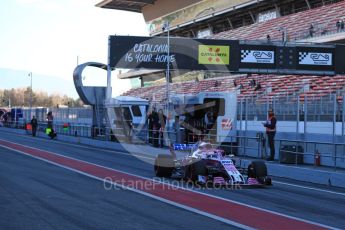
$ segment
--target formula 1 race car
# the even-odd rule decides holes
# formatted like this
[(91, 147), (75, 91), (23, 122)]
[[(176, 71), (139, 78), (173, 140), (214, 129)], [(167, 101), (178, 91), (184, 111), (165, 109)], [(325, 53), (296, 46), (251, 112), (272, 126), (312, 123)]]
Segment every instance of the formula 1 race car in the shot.
[(164, 177), (178, 179), (182, 179), (196, 183), (203, 184), (226, 185), (224, 186), (233, 185), (272, 185), (271, 178), (267, 176), (267, 169), (265, 163), (257, 160), (250, 163), (247, 168), (239, 168), (235, 166), (235, 160), (233, 156), (226, 156), (223, 150), (214, 148), (210, 143), (204, 142), (199, 142), (194, 145), (189, 154), (180, 159), (177, 158), (174, 152), (170, 155), (166, 154), (160, 154), (155, 158), (154, 169), (156, 177)]

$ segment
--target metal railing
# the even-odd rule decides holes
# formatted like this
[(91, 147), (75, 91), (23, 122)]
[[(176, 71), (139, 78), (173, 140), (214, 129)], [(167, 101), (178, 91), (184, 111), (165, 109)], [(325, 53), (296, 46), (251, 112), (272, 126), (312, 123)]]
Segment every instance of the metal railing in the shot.
[(322, 24), (318, 24), (314, 25), (313, 34), (311, 37), (309, 29), (306, 30), (302, 32), (299, 32), (291, 36), (293, 37), (295, 41), (302, 40), (307, 41), (312, 39), (319, 38), (332, 35), (343, 33), (345, 32), (345, 29), (337, 28), (335, 24), (331, 26), (328, 25), (328, 23), (324, 23)]
[[(279, 150), (278, 159), (278, 163), (284, 163), (282, 157), (282, 153), (291, 155), (295, 159), (291, 162), (293, 165), (306, 164), (314, 167), (321, 166), (326, 166), (330, 167), (334, 170), (345, 169), (345, 143), (334, 141), (314, 141), (295, 139), (281, 139), (275, 139), (276, 151)], [(150, 131), (154, 132), (158, 130), (153, 130), (133, 128), (129, 136), (125, 134), (123, 129), (111, 129), (107, 127), (99, 129), (95, 127), (75, 124), (68, 124), (68, 128), (65, 124), (54, 124), (53, 128), (57, 134), (89, 138), (105, 141), (115, 141), (124, 143), (147, 144), (152, 144), (159, 143), (162, 138), (164, 146), (169, 146), (174, 143), (182, 143), (177, 140), (178, 135), (176, 130), (165, 130), (154, 136), (149, 135)], [(190, 144), (200, 140), (208, 141), (220, 148), (223, 148), (227, 154), (234, 154), (238, 156), (244, 157), (265, 159), (269, 152), (264, 133), (259, 133), (255, 136), (243, 135), (237, 135), (232, 137), (235, 141), (228, 143), (216, 143), (216, 139), (228, 138), (228, 136), (221, 136), (209, 133), (198, 134), (196, 139), (191, 138), (186, 140), (193, 140), (193, 142), (184, 142)], [(9, 128), (26, 129), (26, 123), (10, 122), (2, 125)], [(46, 135), (45, 130), (48, 123), (39, 123), (37, 135)], [(284, 149), (284, 146), (295, 146), (294, 150)], [(31, 130), (27, 130), (27, 134), (31, 134)], [(187, 135), (196, 135), (192, 133)], [(304, 160), (300, 161), (301, 157)]]
[[(279, 139), (274, 142), (278, 143), (278, 148), (280, 151), (279, 159), (279, 163), (283, 163), (281, 155), (282, 151), (289, 154), (294, 157), (294, 162), (289, 162), (295, 165), (304, 164), (313, 165), (314, 167), (321, 166), (327, 166), (332, 167), (335, 171), (339, 168), (345, 169), (345, 143), (312, 141), (300, 140), (283, 139)], [(294, 151), (284, 149), (283, 146), (296, 146)], [(331, 151), (328, 149), (332, 149)], [(290, 144), (283, 144), (288, 143)]]
[[(251, 130), (247, 126), (248, 121), (263, 121), (267, 119), (267, 114), (269, 109), (273, 109), (279, 122), (284, 121), (290, 122), (289, 127), (295, 126), (296, 133), (309, 133), (309, 128), (313, 122), (331, 122), (329, 130), (325, 130), (320, 134), (329, 134), (333, 136), (345, 136), (345, 100), (341, 101), (339, 99), (340, 96), (345, 96), (344, 91), (340, 91), (319, 98), (315, 100), (309, 97), (305, 97), (303, 101), (300, 101), (299, 94), (292, 96), (288, 99), (274, 98), (265, 102), (258, 102), (256, 97), (242, 99), (238, 102), (237, 119), (240, 124), (239, 130)], [(303, 132), (301, 132), (300, 126), (304, 126)], [(243, 122), (245, 125), (243, 128)]]

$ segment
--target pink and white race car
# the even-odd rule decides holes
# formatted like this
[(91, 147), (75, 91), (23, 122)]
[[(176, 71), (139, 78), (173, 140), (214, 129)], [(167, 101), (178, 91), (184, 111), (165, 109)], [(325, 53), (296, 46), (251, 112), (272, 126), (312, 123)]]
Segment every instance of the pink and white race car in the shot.
[(206, 184), (211, 183), (215, 185), (226, 185), (224, 186), (233, 185), (272, 185), (271, 179), (267, 175), (267, 169), (265, 163), (262, 161), (252, 161), (245, 169), (236, 167), (234, 157), (225, 155), (223, 150), (214, 148), (210, 143), (204, 142), (200, 142), (192, 146), (190, 153), (179, 159), (178, 160), (173, 151), (171, 155), (163, 154), (159, 154), (155, 160), (154, 167), (155, 175), (159, 177), (165, 177), (177, 179), (183, 179), (195, 182), (201, 184)]

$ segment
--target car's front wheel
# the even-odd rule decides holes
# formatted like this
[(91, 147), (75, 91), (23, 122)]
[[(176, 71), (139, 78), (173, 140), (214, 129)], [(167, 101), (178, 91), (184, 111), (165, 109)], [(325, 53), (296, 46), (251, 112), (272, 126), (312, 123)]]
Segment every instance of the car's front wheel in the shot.
[(185, 179), (190, 180), (194, 182), (195, 182), (198, 180), (198, 176), (200, 175), (204, 176), (208, 173), (207, 172), (205, 161), (201, 160), (197, 160), (199, 161), (194, 162), (191, 164), (186, 166), (185, 173)]

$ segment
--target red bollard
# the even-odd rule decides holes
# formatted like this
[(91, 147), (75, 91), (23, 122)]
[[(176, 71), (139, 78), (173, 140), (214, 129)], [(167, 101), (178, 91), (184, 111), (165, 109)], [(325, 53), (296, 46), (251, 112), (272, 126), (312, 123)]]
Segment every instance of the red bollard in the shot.
[(318, 150), (316, 150), (316, 152), (314, 156), (314, 162), (316, 166), (320, 166), (321, 162), (321, 156)]

